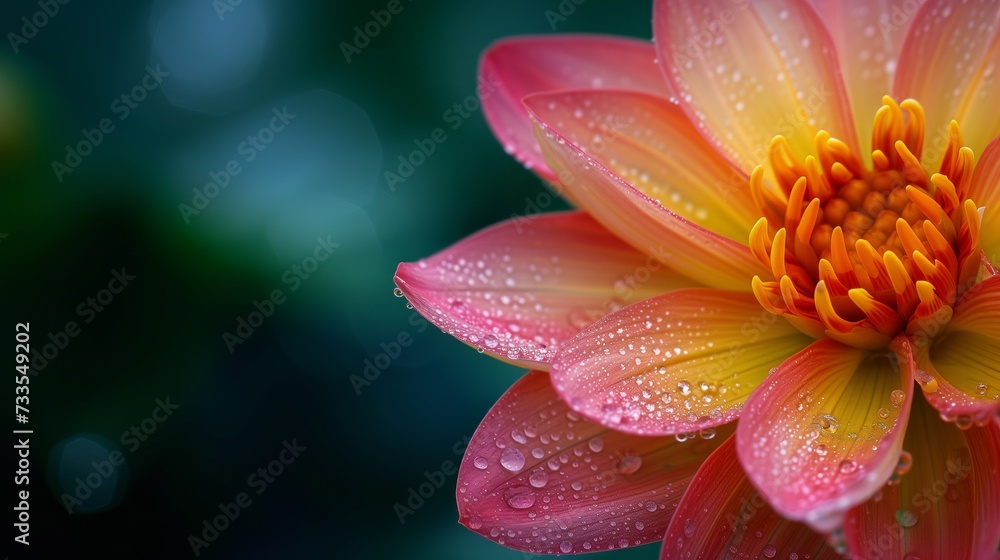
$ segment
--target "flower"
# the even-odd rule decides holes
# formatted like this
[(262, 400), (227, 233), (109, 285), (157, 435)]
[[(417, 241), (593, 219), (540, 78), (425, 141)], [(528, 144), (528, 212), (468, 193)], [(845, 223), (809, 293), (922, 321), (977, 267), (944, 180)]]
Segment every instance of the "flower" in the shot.
[(481, 351), (532, 369), (490, 411), (470, 442), (459, 473), (457, 499), (462, 524), (502, 545), (535, 553), (574, 553), (622, 548), (663, 539), (662, 558), (993, 558), (1000, 536), (1000, 205), (1000, 112), (992, 106), (1000, 57), (1000, 5), (986, 1), (883, 2), (819, 0), (657, 0), (654, 11), (655, 44), (589, 35), (502, 40), (484, 55), (480, 71), (501, 83), (498, 93), (483, 100), (487, 119), (507, 149), (581, 211), (517, 216), (418, 263), (399, 265), (395, 283), (418, 311), (445, 331)]

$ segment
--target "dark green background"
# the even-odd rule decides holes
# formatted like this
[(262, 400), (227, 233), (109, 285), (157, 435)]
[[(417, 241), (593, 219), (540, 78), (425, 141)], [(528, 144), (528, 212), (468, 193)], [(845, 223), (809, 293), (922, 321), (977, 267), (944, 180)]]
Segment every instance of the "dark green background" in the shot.
[[(3, 363), (13, 370), (14, 323), (31, 322), (32, 348), (39, 351), (72, 320), (81, 331), (31, 378), (31, 555), (21, 545), (7, 547), (12, 558), (43, 557), (59, 551), (114, 558), (191, 558), (188, 537), (242, 491), (254, 502), (200, 556), (206, 558), (523, 558), (458, 526), (453, 476), (402, 525), (392, 508), (446, 461), (459, 462), (454, 445), (472, 434), (489, 407), (522, 372), (483, 356), (419, 321), (392, 293), (396, 263), (424, 257), (491, 223), (519, 214), (544, 190), (542, 183), (503, 152), (478, 110), (453, 131), (443, 112), (475, 92), (477, 59), (487, 45), (507, 35), (554, 32), (545, 12), (560, 10), (559, 0), (487, 2), (403, 0), (404, 9), (348, 64), (341, 49), (386, 1), (337, 2), (244, 0), (220, 21), (210, 0), (99, 2), (70, 1), (15, 53), (7, 36), (40, 9), (37, 1), (6, 2), (0, 11), (0, 195), (0, 331)], [(597, 32), (650, 37), (651, 1), (562, 0), (563, 10), (574, 9), (555, 32)], [(188, 224), (177, 209), (238, 154), (239, 142), (268, 122), (273, 108), (287, 105), (295, 118)], [(59, 497), (116, 449), (127, 458), (70, 516)], [(439, 126), (449, 136), (405, 182), (388, 189), (383, 174)], [(288, 298), (231, 354), (222, 337), (276, 288)], [(51, 165), (107, 117), (115, 127), (73, 171), (57, 180)], [(349, 380), (403, 332), (413, 340), (377, 379), (357, 392)], [(312, 252), (318, 236), (327, 236), (340, 247), (292, 292), (282, 274)], [(113, 100), (140, 83), (149, 64), (172, 74), (122, 120)], [(259, 496), (246, 477), (278, 457), (284, 440), (307, 447)], [(136, 448), (121, 443), (121, 434), (149, 417), (158, 398), (180, 407)], [(136, 278), (99, 313), (81, 316), (77, 307), (98, 293), (121, 267)], [(657, 544), (604, 558), (657, 558)], [(14, 484), (6, 473), (6, 522), (11, 527)]]

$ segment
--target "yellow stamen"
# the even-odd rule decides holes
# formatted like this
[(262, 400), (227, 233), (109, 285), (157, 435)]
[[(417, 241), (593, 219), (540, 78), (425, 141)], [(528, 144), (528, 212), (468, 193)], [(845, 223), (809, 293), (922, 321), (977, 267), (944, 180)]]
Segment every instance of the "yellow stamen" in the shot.
[(774, 281), (753, 278), (753, 293), (767, 310), (787, 315), (791, 323), (812, 336), (825, 333), (845, 343), (873, 349), (903, 331), (910, 332), (950, 309), (960, 295), (956, 287), (975, 279), (982, 267), (979, 244), (982, 215), (975, 201), (967, 199), (975, 162), (974, 152), (962, 145), (962, 133), (956, 122), (949, 124), (948, 143), (939, 172), (929, 174), (921, 160), (927, 120), (919, 103), (910, 99), (899, 103), (887, 96), (876, 114), (872, 135), (870, 168), (844, 143), (822, 130), (815, 135), (815, 154), (799, 159), (783, 136), (777, 136), (768, 144), (768, 158), (776, 185), (765, 186), (763, 166), (755, 167), (750, 180), (751, 193), (763, 217), (752, 227), (749, 243), (752, 254), (772, 271)]

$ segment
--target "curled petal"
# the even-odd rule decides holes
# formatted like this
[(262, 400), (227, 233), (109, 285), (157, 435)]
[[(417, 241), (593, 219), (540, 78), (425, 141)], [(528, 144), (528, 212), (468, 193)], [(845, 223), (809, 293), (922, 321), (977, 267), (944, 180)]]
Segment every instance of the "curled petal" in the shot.
[(717, 436), (680, 442), (675, 438), (638, 437), (610, 430), (579, 417), (559, 399), (544, 372), (532, 371), (520, 380), (494, 405), (468, 444), (458, 477), (457, 501), (462, 525), (507, 547), (537, 554), (594, 552), (660, 541), (676, 505), (700, 465), (734, 431), (731, 426), (720, 427)]
[(417, 310), (434, 324), (463, 342), (505, 360), (545, 370), (561, 344), (598, 318), (628, 304), (678, 287), (691, 286), (692, 282), (666, 267), (661, 261), (630, 248), (582, 212), (517, 216), (469, 237), (424, 260), (399, 265), (394, 281)]
[(930, 382), (922, 384), (928, 401), (946, 417), (961, 422), (980, 422), (1000, 412), (1000, 276), (994, 276), (973, 287), (960, 299), (950, 320), (945, 324), (927, 323), (924, 330), (913, 337), (918, 367)]
[(508, 151), (524, 164), (550, 181), (556, 178), (545, 162), (534, 136), (528, 114), (520, 102), (523, 97), (538, 92), (601, 87), (646, 91), (669, 96), (669, 89), (657, 67), (653, 47), (649, 42), (597, 35), (560, 35), (519, 37), (500, 41), (487, 50), (480, 61), (479, 78), (484, 114), (494, 133)]
[(846, 346), (828, 339), (818, 341), (785, 362), (748, 399), (738, 426), (737, 441), (739, 456), (749, 478), (776, 511), (787, 518), (805, 522), (818, 532), (829, 533), (842, 524), (845, 513), (852, 507), (864, 501), (886, 482), (896, 466), (902, 444), (913, 391), (913, 362), (908, 343), (900, 337), (894, 344), (894, 352), (878, 353)]
[(751, 294), (707, 289), (683, 289), (657, 296), (629, 306), (602, 319), (565, 344), (551, 367), (553, 385), (574, 410), (605, 426), (635, 434), (656, 435), (683, 434), (722, 424), (738, 418), (748, 396), (765, 380), (772, 369), (813, 341), (780, 317), (763, 310)]

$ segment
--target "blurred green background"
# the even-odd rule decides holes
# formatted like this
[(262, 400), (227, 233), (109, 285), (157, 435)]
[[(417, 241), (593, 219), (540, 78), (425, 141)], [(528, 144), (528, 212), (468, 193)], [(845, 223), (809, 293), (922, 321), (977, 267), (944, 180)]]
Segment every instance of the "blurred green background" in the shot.
[[(0, 10), (5, 43), (0, 50), (0, 296), (4, 362), (14, 366), (14, 324), (30, 321), (31, 546), (5, 546), (12, 558), (101, 555), (112, 558), (194, 558), (190, 538), (244, 491), (252, 501), (198, 556), (205, 558), (524, 558), (458, 526), (453, 476), (402, 524), (393, 508), (445, 461), (459, 462), (456, 445), (472, 434), (485, 412), (522, 371), (480, 355), (425, 323), (392, 294), (395, 265), (429, 255), (475, 231), (523, 211), (545, 186), (502, 151), (477, 110), (452, 130), (443, 113), (475, 92), (478, 55), (492, 42), (508, 35), (588, 31), (650, 38), (651, 1), (531, 0), (492, 2), (402, 0), (403, 9), (368, 44), (346, 56), (344, 48), (388, 1), (165, 0), (112, 3), (7, 1)], [(390, 187), (383, 176), (435, 128), (448, 126), (448, 138), (404, 182)], [(402, 332), (412, 339), (368, 386), (351, 384)], [(607, 558), (657, 558), (658, 545), (603, 555)], [(254, 473), (269, 466), (282, 472), (268, 482)], [(306, 449), (281, 455), (286, 443)]]

